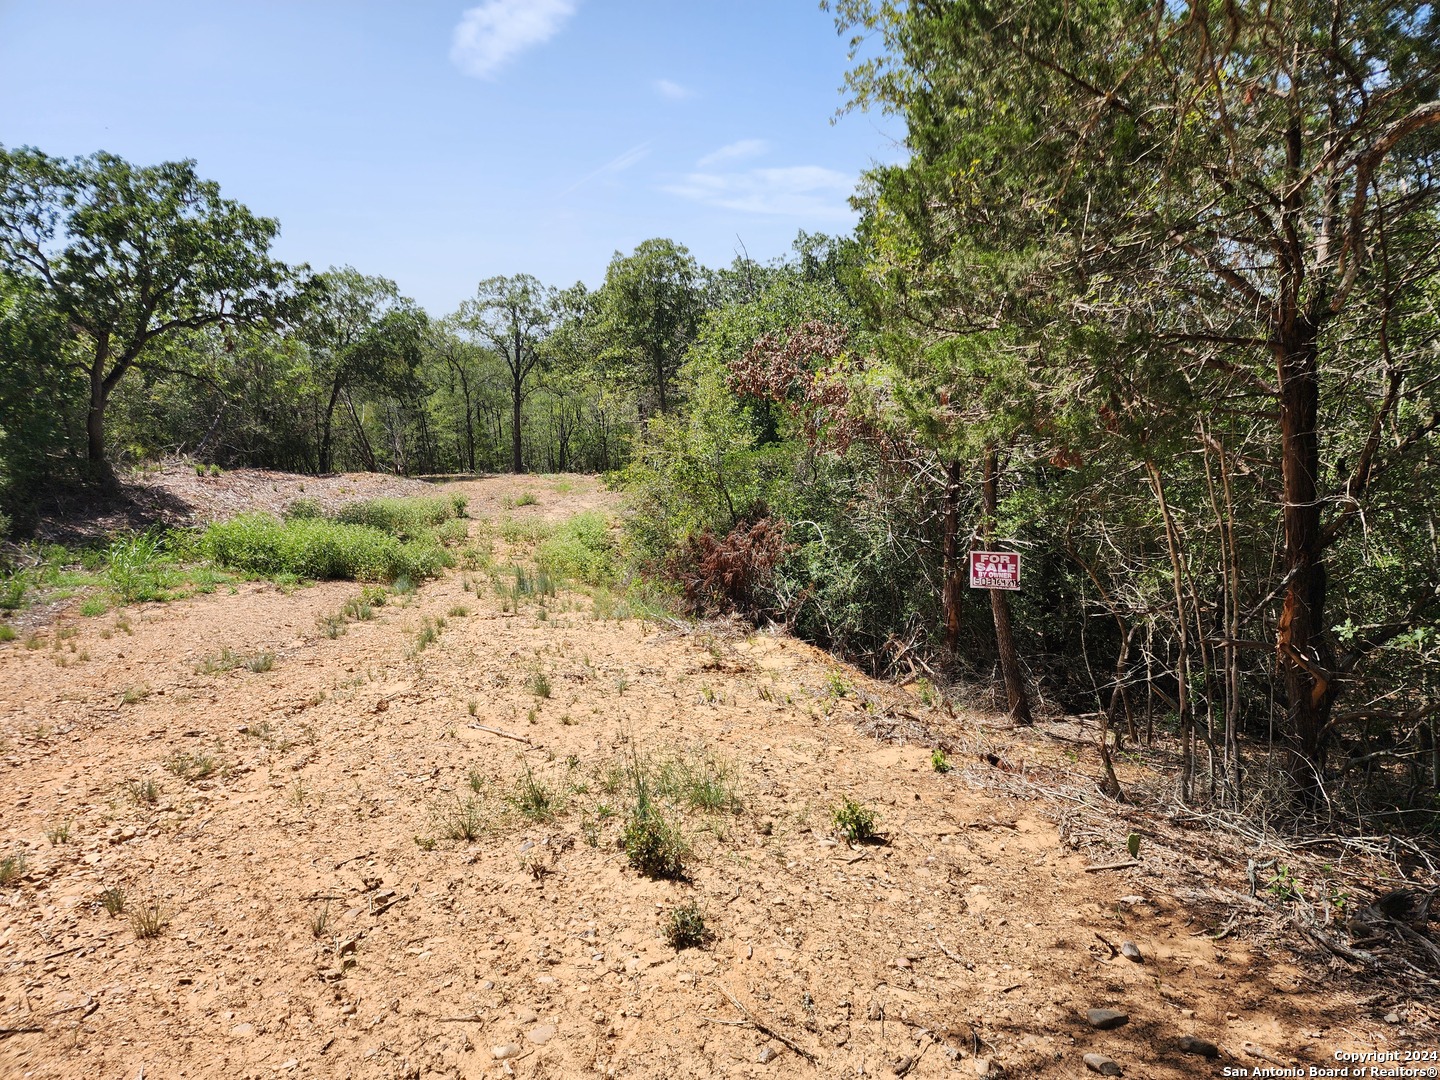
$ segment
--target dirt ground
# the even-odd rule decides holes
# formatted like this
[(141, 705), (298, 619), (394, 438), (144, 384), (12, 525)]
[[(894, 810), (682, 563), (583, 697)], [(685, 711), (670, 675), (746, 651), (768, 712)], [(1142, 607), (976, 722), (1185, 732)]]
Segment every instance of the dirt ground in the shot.
[[(288, 592), (269, 586), (55, 622), (40, 649), (0, 645), (0, 853), (23, 860), (23, 879), (0, 889), (0, 1077), (410, 1077), (1083, 1076), (1082, 1055), (1102, 1052), (1133, 1077), (1220, 1076), (1225, 1068), (1333, 1064), (1336, 1051), (1437, 1050), (1434, 1007), (1357, 979), (1340, 961), (1225, 928), (1245, 899), (1245, 871), (1207, 844), (1142, 847), (1138, 866), (1087, 873), (1087, 867), (1126, 860), (1125, 837), (1076, 830), (1064, 805), (1005, 787), (1011, 761), (1093, 772), (1095, 764), (1041, 731), (1021, 738), (982, 715), (945, 715), (782, 634), (624, 619), (580, 592), (510, 608), (484, 574), (455, 570), (330, 639), (318, 622), (360, 591), (353, 583), (326, 583)], [(693, 848), (688, 881), (649, 881), (631, 870), (617, 844), (625, 793), (606, 793), (606, 779), (630, 752), (656, 757), (705, 751), (730, 764), (742, 807), (684, 819)], [(590, 477), (459, 480), (474, 517), (558, 517), (612, 500)], [(872, 738), (876, 704), (944, 731), (957, 747), (953, 772), (935, 772), (927, 747)], [(830, 810), (846, 796), (877, 809), (884, 842), (853, 847), (834, 838)], [(662, 917), (694, 899), (715, 936), (706, 948), (675, 951), (661, 936)], [(551, 821), (530, 821), (507, 803), (527, 773), (564, 803)], [(480, 836), (456, 841), (446, 831), (477, 787)], [(1087, 1008), (1123, 1009), (1130, 1022), (1107, 1032), (1086, 1023)], [(1186, 1035), (1218, 1044), (1216, 1061), (1181, 1051)], [(123, 888), (129, 913), (107, 915), (101, 893)], [(164, 925), (146, 939), (132, 915), (150, 908)], [(1140, 964), (1116, 953), (1125, 941), (1139, 946)], [(417, 648), (428, 618), (439, 639)]]

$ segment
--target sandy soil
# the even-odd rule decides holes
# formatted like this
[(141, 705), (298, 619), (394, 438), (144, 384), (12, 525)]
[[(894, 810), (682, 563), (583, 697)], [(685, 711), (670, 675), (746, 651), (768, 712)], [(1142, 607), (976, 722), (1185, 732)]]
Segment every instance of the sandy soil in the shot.
[[(1011, 760), (1068, 767), (1057, 740), (994, 731), (991, 718), (926, 710), (904, 689), (877, 684), (787, 636), (599, 618), (592, 600), (578, 593), (507, 612), (485, 575), (456, 571), (329, 639), (316, 624), (360, 590), (337, 582), (286, 592), (270, 586), (55, 623), (42, 649), (0, 645), (0, 854), (24, 855), (24, 879), (0, 889), (0, 1075), (22, 1077), (632, 1077), (1085, 1075), (1082, 1054), (1107, 1053), (1132, 1077), (1181, 1077), (1279, 1063), (1331, 1064), (1336, 1050), (1436, 1049), (1433, 1007), (1358, 982), (1335, 962), (1222, 930), (1245, 875), (1205, 843), (1144, 848), (1138, 867), (1090, 874), (1085, 867), (1124, 856), (1124, 837), (1063, 830), (1065, 806), (1006, 793), (1006, 770), (959, 749), (954, 772), (933, 771), (928, 748), (873, 739), (875, 709), (918, 717), (960, 747), (990, 746)], [(616, 843), (621, 818), (600, 821), (606, 777), (631, 745), (654, 757), (703, 749), (733, 764), (742, 810), (686, 817), (694, 852), (688, 882), (650, 882), (629, 869)], [(552, 516), (605, 505), (610, 497), (586, 477), (459, 481), (475, 515)], [(886, 843), (852, 847), (831, 836), (830, 809), (847, 795), (877, 809)], [(659, 931), (666, 911), (693, 898), (716, 936), (707, 949), (672, 950)], [(505, 802), (527, 770), (566, 803), (551, 822), (530, 822)], [(131, 913), (156, 903), (165, 926), (146, 940), (127, 914), (107, 915), (101, 893), (123, 887)], [(447, 821), (473, 792), (485, 832), (473, 842), (446, 838)], [(1094, 1006), (1125, 1010), (1129, 1024), (1099, 1032), (1082, 1015)], [(1179, 1050), (1184, 1035), (1215, 1041), (1226, 1055), (1214, 1063)], [(424, 620), (445, 618), (437, 641), (416, 650)], [(216, 770), (201, 780), (179, 776), (207, 758)], [(1125, 941), (1138, 944), (1143, 964), (1114, 954)], [(268, 654), (274, 667), (254, 672), (244, 661)], [(508, 510), (528, 490), (538, 504)]]

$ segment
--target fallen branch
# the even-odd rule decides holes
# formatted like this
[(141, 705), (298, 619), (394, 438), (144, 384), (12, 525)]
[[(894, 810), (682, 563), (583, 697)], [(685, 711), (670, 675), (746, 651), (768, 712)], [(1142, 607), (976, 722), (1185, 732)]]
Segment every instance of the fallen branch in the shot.
[(1138, 860), (1129, 860), (1124, 861), (1083, 867), (1086, 873), (1124, 869), (1134, 867), (1141, 865)]
[(527, 744), (532, 744), (532, 740), (524, 735), (512, 733), (477, 723), (471, 723), (467, 725), (470, 728), (480, 730), (501, 737), (522, 742)]
[(736, 1009), (744, 1015), (752, 1026), (780, 1042), (807, 1060), (813, 1065), (818, 1065), (818, 1059), (816, 1055), (780, 1032), (762, 1022), (721, 985), (720, 990)]

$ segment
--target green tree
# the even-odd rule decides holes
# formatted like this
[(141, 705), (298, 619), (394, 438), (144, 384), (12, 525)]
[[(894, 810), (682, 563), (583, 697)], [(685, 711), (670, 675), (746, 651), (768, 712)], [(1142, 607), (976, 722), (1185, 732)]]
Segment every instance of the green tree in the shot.
[[(1276, 477), (1283, 566), (1273, 623), (1294, 781), (1314, 795), (1340, 680), (1326, 615), (1329, 552), (1356, 521), (1378, 476), (1413, 456), (1417, 439), (1380, 440), (1407, 400), (1428, 394), (1406, 379), (1418, 356), (1387, 349), (1384, 331), (1433, 268), (1434, 163), (1440, 126), (1440, 25), (1433, 4), (1365, 0), (1157, 4), (1048, 0), (891, 3), (839, 0), (840, 26), (877, 36), (883, 48), (850, 73), (856, 103), (889, 109), (906, 118), (909, 161), (871, 172), (864, 193), (873, 270), (896, 311), (934, 337), (1001, 330), (1014, 334), (1036, 378), (1053, 392), (1080, 385), (1142, 454), (1157, 408), (1200, 400), (1269, 427), (1268, 471)], [(1326, 418), (1367, 431), (1343, 470), (1324, 451), (1344, 441), (1319, 426)], [(1372, 341), (1344, 344), (1362, 310), (1377, 320)], [(1177, 604), (1183, 591), (1183, 565), (1176, 563)], [(1077, 383), (1068, 376), (1086, 367), (1095, 375)], [(1368, 359), (1354, 378), (1354, 353)], [(1345, 395), (1337, 414), (1327, 394)]]
[(642, 242), (629, 257), (616, 253), (593, 300), (602, 347), (601, 358), (613, 377), (652, 397), (656, 408), (663, 415), (672, 405), (671, 387), (687, 349), (695, 339), (704, 307), (700, 267), (684, 246), (667, 239), (652, 239)]
[(30, 148), (0, 149), (0, 253), (6, 272), (35, 282), (82, 343), (73, 362), (83, 370), (89, 391), (86, 406), (87, 460), (106, 475), (105, 414), (110, 397), (127, 372), (153, 358), (156, 344), (176, 332), (208, 326), (262, 321), (272, 316), (291, 285), (292, 272), (269, 254), (279, 223), (255, 215), (239, 203), (221, 197), (218, 184), (198, 178), (192, 160), (138, 168), (106, 152), (66, 161)]
[(512, 417), (511, 472), (524, 472), (522, 431), (524, 402), (534, 388), (534, 377), (546, 364), (549, 357), (541, 345), (553, 329), (556, 318), (555, 290), (524, 274), (511, 277), (493, 277), (480, 282), (475, 298), (462, 304), (453, 319), (453, 325), (478, 345), (492, 351), (502, 359), (509, 377)]

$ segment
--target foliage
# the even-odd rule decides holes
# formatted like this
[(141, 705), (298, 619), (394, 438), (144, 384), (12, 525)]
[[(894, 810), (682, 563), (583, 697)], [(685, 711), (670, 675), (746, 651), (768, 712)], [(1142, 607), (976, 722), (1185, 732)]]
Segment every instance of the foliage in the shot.
[(842, 803), (832, 811), (832, 823), (837, 831), (852, 843), (863, 843), (876, 838), (875, 825), (878, 817), (877, 813), (847, 796)]
[(265, 576), (288, 574), (307, 579), (343, 579), (363, 581), (391, 581), (403, 577), (415, 580), (435, 575), (452, 560), (439, 545), (425, 538), (405, 542), (372, 526), (347, 524), (321, 519), (293, 519), (286, 522), (264, 513), (252, 513), (208, 526), (201, 541), (205, 551), (217, 564)]

